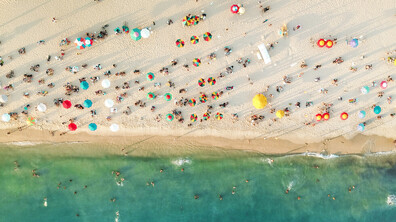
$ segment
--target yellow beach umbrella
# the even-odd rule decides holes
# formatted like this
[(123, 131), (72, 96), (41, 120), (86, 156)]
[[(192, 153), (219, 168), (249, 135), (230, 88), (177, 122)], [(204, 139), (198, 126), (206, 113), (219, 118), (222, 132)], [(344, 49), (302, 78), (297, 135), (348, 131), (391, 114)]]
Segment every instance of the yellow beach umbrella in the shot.
[(285, 115), (285, 112), (283, 110), (279, 110), (276, 112), (276, 116), (280, 119)]
[(267, 104), (267, 99), (264, 95), (260, 94), (257, 94), (253, 99), (252, 101), (253, 105), (256, 109), (263, 109)]

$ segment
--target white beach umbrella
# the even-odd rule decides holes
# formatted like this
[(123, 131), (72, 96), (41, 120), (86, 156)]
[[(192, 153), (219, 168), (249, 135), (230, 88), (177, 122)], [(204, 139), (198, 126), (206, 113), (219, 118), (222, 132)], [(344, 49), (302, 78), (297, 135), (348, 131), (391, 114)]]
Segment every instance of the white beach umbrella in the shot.
[(105, 79), (104, 79), (101, 84), (103, 88), (109, 88), (111, 84), (110, 81), (111, 80)]
[(11, 117), (10, 116), (8, 113), (4, 113), (2, 116), (2, 121), (7, 122), (9, 122)]
[(119, 129), (119, 125), (117, 124), (113, 124), (110, 126), (110, 130), (113, 132), (117, 132)]
[(359, 111), (358, 116), (358, 117), (362, 119), (365, 118), (366, 114), (366, 112), (362, 110), (363, 111)]
[(150, 32), (147, 28), (143, 28), (145, 29), (142, 29), (140, 35), (141, 33), (142, 38), (148, 38), (150, 36)]
[(104, 103), (106, 107), (110, 108), (114, 106), (114, 101), (110, 99), (106, 99)]
[(364, 86), (361, 88), (361, 92), (364, 94), (368, 94), (370, 90), (368, 86)]
[(40, 103), (37, 107), (38, 111), (41, 112), (45, 112), (47, 109), (46, 105), (42, 103)]
[(5, 103), (9, 100), (8, 99), (7, 95), (1, 95), (0, 98), (0, 102)]

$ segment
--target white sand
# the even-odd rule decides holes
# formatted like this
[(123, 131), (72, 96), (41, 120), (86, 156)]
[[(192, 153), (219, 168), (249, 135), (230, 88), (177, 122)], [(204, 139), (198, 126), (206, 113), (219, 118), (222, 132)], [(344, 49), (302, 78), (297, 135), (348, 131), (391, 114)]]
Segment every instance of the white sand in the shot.
[[(96, 135), (139, 135), (148, 134), (201, 136), (207, 134), (230, 138), (281, 138), (298, 142), (317, 141), (342, 135), (349, 138), (357, 134), (356, 125), (364, 121), (368, 124), (363, 134), (383, 136), (396, 139), (396, 120), (388, 115), (395, 112), (395, 101), (388, 105), (386, 97), (391, 96), (396, 100), (396, 84), (391, 81), (382, 98), (377, 98), (380, 87), (372, 88), (368, 95), (360, 94), (360, 88), (365, 85), (371, 86), (372, 81), (381, 82), (390, 74), (394, 79), (396, 67), (381, 60), (388, 52), (396, 49), (394, 38), (396, 32), (395, 1), (361, 1), (347, 0), (325, 1), (308, 0), (302, 1), (265, 1), (264, 6), (271, 6), (270, 10), (263, 15), (256, 0), (243, 2), (247, 12), (242, 16), (232, 14), (229, 8), (235, 1), (174, 0), (170, 1), (151, 0), (147, 1), (105, 0), (97, 3), (90, 0), (46, 1), (29, 1), (1, 0), (0, 5), (2, 12), (0, 16), (0, 55), (6, 63), (0, 70), (2, 87), (13, 83), (14, 91), (1, 89), (0, 94), (9, 94), (9, 101), (1, 109), (1, 113), (14, 112), (20, 113), (25, 105), (37, 106), (41, 102), (46, 104), (48, 108), (44, 114), (30, 108), (29, 115), (38, 118), (37, 129), (45, 129), (67, 131), (67, 126), (60, 123), (77, 116), (78, 132), (88, 131), (87, 127), (90, 122), (98, 123), (98, 131), (90, 133)], [(85, 37), (85, 33), (99, 31), (104, 24), (109, 24), (107, 38), (96, 42), (89, 48), (78, 50), (72, 44), (66, 48), (66, 55), (62, 61), (57, 61), (53, 58), (60, 53), (59, 42), (66, 37), (73, 41), (78, 37)], [(218, 100), (209, 99), (206, 104), (198, 104), (194, 107), (176, 107), (172, 101), (168, 102), (161, 98), (147, 102), (146, 95), (149, 91), (162, 95), (169, 92), (176, 98), (195, 98), (198, 102), (199, 92), (210, 94), (218, 89), (226, 93)], [(96, 96), (94, 92), (102, 88), (100, 82), (94, 85), (89, 81), (91, 87), (67, 98), (63, 86), (67, 81), (79, 86), (78, 78), (100, 76), (101, 80), (107, 78), (102, 74), (108, 70), (112, 72), (110, 79), (112, 85), (105, 96)], [(269, 100), (274, 109), (291, 108), (291, 115), (273, 123), (274, 114), (270, 114), (268, 105), (264, 110), (255, 110), (250, 101), (256, 93), (263, 92), (266, 85), (271, 85), (266, 95), (273, 94), (274, 98)], [(122, 26), (125, 20), (130, 28), (151, 27), (153, 32), (150, 38), (135, 42), (126, 34), (115, 36), (113, 29)], [(331, 120), (306, 127), (305, 122), (312, 121), (321, 102), (333, 103)], [(81, 110), (74, 108), (67, 110), (53, 106), (53, 98), (71, 99), (73, 104), (80, 103), (89, 98), (93, 101), (93, 108)], [(234, 65), (234, 73), (218, 80), (215, 86), (198, 87), (198, 78), (217, 77), (229, 65)], [(278, 42), (269, 52), (272, 62), (269, 66), (256, 58), (257, 45)], [(183, 27), (180, 20), (189, 13), (199, 15), (202, 9), (207, 15), (206, 20), (193, 27)], [(211, 120), (188, 127), (190, 113), (195, 113), (201, 118), (206, 109), (207, 104), (214, 105)], [(113, 115), (104, 105), (104, 99), (113, 98), (125, 91), (129, 94), (127, 99), (115, 106), (119, 112)], [(332, 49), (312, 47), (311, 38), (315, 41), (331, 36), (339, 39)], [(169, 122), (164, 119), (165, 115), (175, 108), (181, 111), (185, 120), (182, 125), (176, 121)], [(1, 130), (25, 125), (25, 119), (22, 115), (19, 120), (0, 124)], [(252, 114), (264, 115), (266, 120), (253, 127), (248, 120)], [(370, 107), (373, 103), (382, 106), (382, 120), (376, 120)], [(360, 45), (356, 48), (347, 47), (346, 38), (360, 37)], [(289, 37), (281, 37), (277, 31), (285, 22), (289, 28)], [(34, 83), (23, 83), (22, 78), (25, 73), (34, 73)], [(246, 69), (235, 61), (240, 57), (252, 59)], [(128, 81), (132, 89), (115, 91), (114, 87)], [(120, 124), (121, 130), (112, 134), (108, 128), (112, 122)], [(64, 70), (68, 66), (79, 66), (81, 70), (76, 75)], [(213, 39), (209, 42), (203, 41), (202, 34), (207, 31), (212, 33)], [(185, 48), (177, 48), (174, 43), (179, 37), (186, 42)], [(157, 78), (152, 82), (146, 81), (146, 72), (154, 72)], [(365, 110), (369, 114), (363, 121), (357, 117), (358, 110)], [(202, 38), (195, 46), (188, 41), (193, 34)], [(216, 52), (218, 58), (210, 64), (206, 57), (212, 52)], [(286, 74), (294, 80), (291, 84), (283, 85), (282, 78)], [(340, 55), (346, 61), (338, 66), (331, 62)], [(230, 46), (233, 52), (226, 58), (223, 52), (223, 46)], [(133, 105), (139, 99), (145, 101), (147, 108), (140, 108)], [(191, 66), (194, 58), (202, 58), (201, 67)], [(345, 111), (349, 113), (349, 119), (343, 122), (338, 116)], [(29, 71), (30, 65), (40, 64), (40, 72)], [(232, 123), (231, 113), (239, 113), (239, 122)], [(165, 76), (158, 71), (163, 67), (169, 67), (169, 75)], [(224, 120), (214, 120), (216, 112), (224, 113)], [(55, 74), (49, 77), (45, 73), (46, 68), (54, 68)], [(10, 80), (4, 76), (13, 69), (16, 77)], [(128, 116), (122, 114), (128, 105), (132, 108), (132, 114)], [(168, 80), (175, 82), (175, 90), (165, 86)], [(49, 94), (44, 97), (35, 94), (41, 90), (48, 90)], [(302, 70), (298, 65), (304, 59), (309, 67)], [(21, 47), (26, 47), (26, 55), (19, 55), (17, 51)], [(169, 63), (173, 59), (179, 59), (178, 65), (172, 68)], [(314, 106), (305, 109), (305, 101), (314, 101)], [(96, 71), (91, 67), (99, 63), (103, 66), (102, 70)], [(96, 109), (98, 116), (91, 118), (89, 109)], [(278, 94), (275, 90), (277, 85), (284, 86), (284, 91)], [(353, 74), (349, 69), (352, 63), (359, 69)], [(350, 98), (358, 98), (356, 105), (347, 103)], [(155, 121), (156, 114), (161, 114), (163, 118), (159, 123)], [(338, 87), (331, 84), (333, 77), (339, 80)], [(45, 85), (52, 81), (57, 87), (50, 89)], [(113, 75), (122, 71), (128, 72), (125, 77)], [(23, 97), (23, 92), (30, 92), (31, 96), (28, 100)], [(154, 82), (160, 82), (162, 86), (159, 90), (153, 86)], [(188, 89), (187, 94), (178, 94), (180, 88)], [(327, 95), (317, 92), (322, 88), (328, 89)], [(38, 85), (39, 78), (45, 78), (46, 84)], [(170, 17), (175, 23), (169, 26), (165, 23)], [(46, 55), (52, 55), (52, 62), (46, 63)], [(367, 64), (373, 64), (373, 70), (364, 70)], [(220, 108), (218, 104), (229, 102), (227, 108)], [(154, 113), (149, 110), (152, 104), (158, 107)], [(301, 109), (295, 109), (294, 104), (301, 101)], [(140, 69), (141, 75), (132, 74), (134, 69)], [(223, 89), (227, 86), (235, 86), (230, 92)], [(36, 45), (38, 40), (45, 40), (45, 45)], [(188, 73), (183, 67), (183, 63), (191, 67)], [(314, 72), (313, 67), (320, 64), (321, 68)], [(80, 67), (85, 63), (89, 64), (87, 70)], [(52, 23), (52, 17), (58, 18), (58, 23)], [(302, 25), (298, 31), (291, 30), (298, 25)], [(313, 82), (316, 77), (322, 78), (319, 83)], [(105, 119), (108, 115), (112, 116), (110, 123)], [(305, 73), (300, 79), (296, 76), (301, 72)], [(250, 86), (247, 76), (255, 83)], [(140, 85), (133, 84), (135, 80), (140, 80)], [(139, 93), (138, 86), (146, 89)], [(341, 95), (344, 101), (336, 100)], [(117, 64), (116, 68), (111, 67), (113, 63)]]

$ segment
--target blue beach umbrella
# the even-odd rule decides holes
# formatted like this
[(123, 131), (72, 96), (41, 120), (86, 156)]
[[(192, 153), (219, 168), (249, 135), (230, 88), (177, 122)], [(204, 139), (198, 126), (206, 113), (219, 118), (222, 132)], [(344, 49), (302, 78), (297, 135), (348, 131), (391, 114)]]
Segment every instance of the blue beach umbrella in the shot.
[(85, 90), (86, 90), (90, 87), (89, 86), (88, 82), (84, 81), (83, 80), (80, 84), (80, 87)]
[(134, 28), (130, 33), (131, 38), (136, 41), (140, 40), (141, 38), (141, 30), (137, 28)]
[(98, 126), (94, 123), (90, 123), (88, 126), (89, 130), (94, 131), (96, 131), (97, 127)]
[(366, 114), (366, 112), (362, 110), (363, 111), (359, 111), (358, 116), (358, 117), (362, 119), (365, 118)]
[(365, 128), (365, 127), (363, 123), (359, 123), (361, 124), (358, 124), (357, 129), (358, 131), (363, 132)]
[(380, 114), (381, 112), (381, 107), (379, 106), (375, 106), (374, 109), (374, 113), (376, 114)]
[(364, 86), (361, 88), (361, 92), (364, 94), (368, 94), (369, 92), (370, 91), (368, 86)]
[(85, 108), (90, 108), (92, 105), (92, 101), (88, 99), (86, 100), (85, 100), (83, 104)]

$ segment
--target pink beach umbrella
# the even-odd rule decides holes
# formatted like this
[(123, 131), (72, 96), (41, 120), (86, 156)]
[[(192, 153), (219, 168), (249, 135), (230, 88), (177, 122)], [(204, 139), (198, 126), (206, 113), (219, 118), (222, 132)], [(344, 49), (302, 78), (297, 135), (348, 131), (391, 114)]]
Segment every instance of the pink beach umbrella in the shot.
[(381, 89), (386, 89), (388, 85), (387, 81), (382, 81), (380, 84)]

